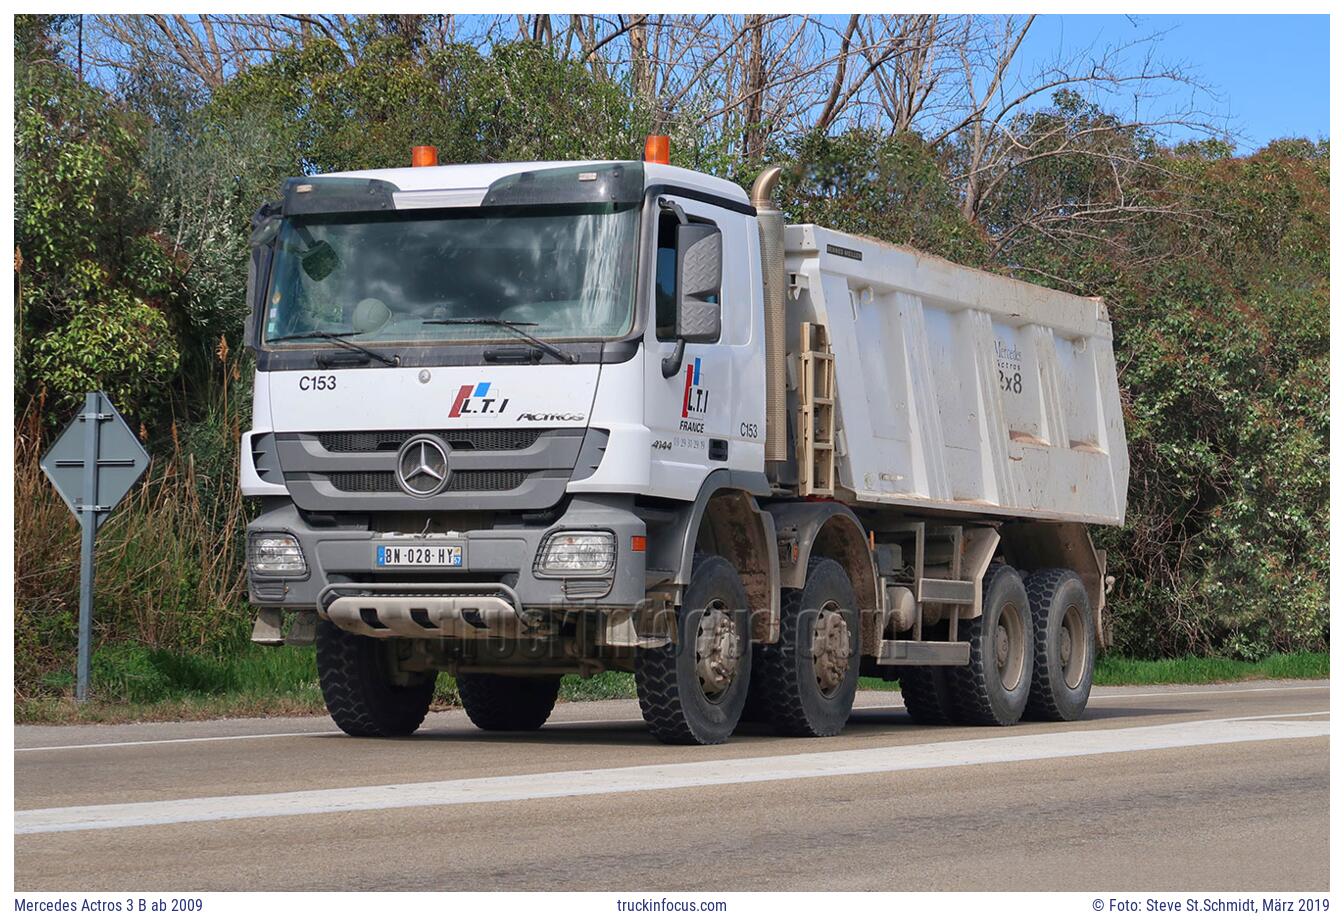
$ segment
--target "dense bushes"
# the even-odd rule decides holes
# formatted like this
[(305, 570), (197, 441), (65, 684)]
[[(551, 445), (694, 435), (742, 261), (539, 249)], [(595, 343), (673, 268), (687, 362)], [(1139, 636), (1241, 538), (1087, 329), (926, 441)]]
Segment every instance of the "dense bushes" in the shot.
[[(530, 43), (419, 52), (404, 35), (369, 32), (357, 55), (320, 40), (245, 70), (203, 99), (184, 99), (148, 75), (118, 98), (91, 88), (59, 61), (48, 17), (19, 17), (16, 30), (16, 676), (23, 696), (62, 691), (73, 655), (78, 555), (75, 523), (36, 469), (40, 451), (84, 389), (105, 388), (150, 444), (155, 466), (99, 537), (98, 634), (125, 657), (136, 642), (162, 651), (232, 649), (245, 635), (240, 532), (248, 511), (236, 488), (236, 452), (250, 401), (250, 369), (240, 347), (248, 216), (289, 174), (402, 164), (412, 143), (435, 143), (444, 162), (633, 156), (649, 119), (627, 90)], [(1169, 149), (1067, 93), (1014, 125), (1021, 138), (1069, 129), (1133, 165), (1122, 200), (1098, 209), (1108, 159), (1088, 153), (1016, 162), (969, 210), (949, 180), (966, 160), (954, 139), (932, 148), (916, 134), (889, 136), (863, 130), (785, 137), (770, 158), (791, 164), (781, 190), (787, 215), (916, 247), (959, 261), (1106, 298), (1113, 319), (1132, 463), (1128, 523), (1097, 534), (1118, 580), (1110, 611), (1121, 650), (1136, 655), (1207, 653), (1253, 658), (1273, 651), (1324, 648), (1328, 639), (1328, 145), (1284, 140), (1240, 159), (1216, 142)], [(761, 164), (732, 160), (733, 138), (704, 137), (679, 122), (678, 162), (747, 182)]]
[(177, 344), (168, 318), (182, 291), (183, 276), (172, 245), (157, 234), (152, 193), (141, 163), (147, 122), (76, 80), (63, 66), (41, 55), (39, 48), (31, 60), (18, 60), (15, 115), (16, 269), (18, 273), (15, 382), (20, 409), (33, 394), (46, 393), (49, 411), (69, 409), (87, 387), (100, 385), (120, 404), (153, 411), (166, 409), (164, 386), (178, 370)]
[[(215, 378), (194, 395), (207, 404), (187, 437), (171, 424), (167, 444), (154, 452), (150, 470), (99, 532), (95, 595), (96, 633), (101, 641), (129, 641), (157, 649), (222, 650), (240, 645), (247, 637), (248, 620), (241, 607), (245, 594), (241, 535), (247, 517), (237, 483), (238, 412), (231, 402), (237, 358), (217, 361)], [(62, 690), (69, 684), (75, 649), (78, 602), (79, 525), (37, 466), (49, 440), (36, 405), (19, 420), (15, 448), (15, 672), (16, 692), (22, 697)]]
[(1179, 226), (1153, 226), (1126, 256), (1113, 258), (1116, 281), (1105, 290), (1115, 323), (1133, 468), (1128, 526), (1104, 536), (1122, 585), (1114, 610), (1117, 635), (1127, 649), (1141, 654), (1213, 650), (1242, 658), (1288, 649), (1323, 649), (1328, 639), (1328, 395), (1329, 315), (1328, 266), (1328, 149), (1322, 145), (1279, 143), (1247, 158), (1185, 156), (1170, 163), (1182, 176), (1186, 207), (1209, 218)]

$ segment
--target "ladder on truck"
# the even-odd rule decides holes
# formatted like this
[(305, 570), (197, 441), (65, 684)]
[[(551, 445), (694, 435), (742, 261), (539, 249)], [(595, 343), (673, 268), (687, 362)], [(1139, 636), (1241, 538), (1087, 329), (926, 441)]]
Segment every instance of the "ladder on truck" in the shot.
[(800, 494), (831, 497), (835, 490), (835, 386), (834, 357), (826, 328), (818, 323), (802, 322), (800, 330), (799, 366), (800, 387), (798, 408), (797, 443)]

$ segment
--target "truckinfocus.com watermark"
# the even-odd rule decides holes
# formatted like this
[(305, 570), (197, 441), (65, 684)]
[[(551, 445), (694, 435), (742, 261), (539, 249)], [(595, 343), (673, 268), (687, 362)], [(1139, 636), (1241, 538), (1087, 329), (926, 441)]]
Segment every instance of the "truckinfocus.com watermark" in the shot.
[(617, 910), (623, 912), (695, 912), (712, 913), (725, 912), (729, 909), (726, 901), (703, 901), (677, 900), (665, 898), (642, 898), (633, 900), (617, 899)]

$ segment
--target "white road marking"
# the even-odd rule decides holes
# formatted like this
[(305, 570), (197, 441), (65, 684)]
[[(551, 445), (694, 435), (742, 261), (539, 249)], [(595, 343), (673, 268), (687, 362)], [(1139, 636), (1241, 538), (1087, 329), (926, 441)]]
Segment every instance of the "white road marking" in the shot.
[(1329, 684), (1312, 684), (1314, 685), (1215, 689), (1193, 690), (1171, 690), (1116, 694), (1098, 693), (1090, 698), (1094, 700), (1115, 699), (1126, 699), (1165, 696), (1193, 696), (1277, 692), (1323, 690), (1329, 690)]
[(231, 741), (296, 737), (314, 737), (337, 736), (341, 732), (323, 731), (265, 733), (219, 736), (190, 737), (76, 744), (19, 748), (15, 748), (15, 753), (41, 752), (170, 744)]
[[(41, 752), (203, 742), (236, 741), (296, 737), (338, 737), (341, 732), (323, 731), (304, 732), (265, 733), (219, 736), (194, 737), (27, 747), (15, 749), (15, 753)], [(1189, 690), (1172, 690), (1119, 694), (1095, 693), (1092, 700), (1126, 699), (1166, 696), (1245, 694), (1244, 693), (1329, 690), (1328, 683), (1300, 686), (1286, 686)], [(559, 719), (552, 720), (547, 724), (572, 726), (605, 725), (639, 720), (638, 719), (599, 719), (571, 720)], [(905, 708), (901, 703), (855, 706), (854, 712), (901, 710)]]
[(864, 749), (522, 775), (485, 777), (418, 783), (41, 809), (15, 812), (15, 835), (419, 807), (432, 807), (619, 793), (1028, 761), (1210, 745), (1328, 736), (1329, 721), (1290, 721), (1313, 713), (1270, 713), (1258, 717), (1192, 721), (1107, 730), (1078, 730)]

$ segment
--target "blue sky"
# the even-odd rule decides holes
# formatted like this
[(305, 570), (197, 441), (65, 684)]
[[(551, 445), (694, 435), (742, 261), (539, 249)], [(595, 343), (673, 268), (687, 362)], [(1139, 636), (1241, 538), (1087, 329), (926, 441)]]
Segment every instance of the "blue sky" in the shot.
[(1036, 20), (1021, 50), (1024, 67), (1054, 59), (1058, 53), (1138, 39), (1156, 32), (1164, 32), (1157, 46), (1161, 60), (1184, 63), (1218, 94), (1201, 100), (1201, 106), (1227, 119), (1232, 130), (1238, 134), (1240, 152), (1250, 152), (1279, 137), (1304, 136), (1313, 140), (1329, 136), (1329, 18), (1324, 15), (1042, 15)]

